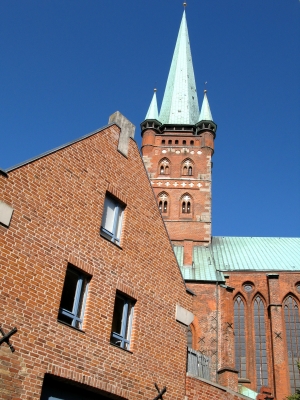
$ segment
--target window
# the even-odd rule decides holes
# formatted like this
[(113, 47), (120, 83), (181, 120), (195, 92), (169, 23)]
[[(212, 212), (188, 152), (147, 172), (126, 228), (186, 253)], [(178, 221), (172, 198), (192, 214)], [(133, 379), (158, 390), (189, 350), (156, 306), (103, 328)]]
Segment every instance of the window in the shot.
[(189, 195), (185, 195), (182, 199), (182, 213), (189, 213), (187, 214), (191, 213), (191, 197)]
[(185, 145), (186, 145), (186, 140), (183, 140), (182, 144)]
[(284, 314), (286, 331), (286, 335), (288, 356), (289, 374), (291, 390), (291, 393), (295, 393), (297, 389), (300, 389), (300, 377), (297, 365), (300, 357), (300, 324), (299, 311), (298, 304), (292, 296), (288, 296), (284, 304)]
[(171, 145), (172, 144), (172, 140), (168, 140), (168, 144)]
[(255, 336), (255, 341), (256, 363), (256, 372), (257, 388), (257, 392), (259, 392), (262, 386), (268, 386), (268, 365), (267, 361), (266, 338), (265, 313), (264, 304), (259, 296), (254, 300), (254, 314)]
[(105, 199), (104, 208), (101, 227), (101, 235), (106, 238), (119, 245), (120, 243), (121, 232), (123, 215), (125, 206), (116, 199), (109, 195), (107, 195)]
[(192, 141), (194, 140), (190, 141), (190, 145), (193, 146), (194, 145), (194, 141)]
[(165, 140), (162, 140), (162, 144), (164, 145), (165, 144)]
[(187, 159), (183, 162), (182, 167), (182, 175), (187, 176), (192, 176), (193, 174), (193, 162), (189, 159)]
[(134, 305), (134, 301), (126, 296), (119, 293), (117, 293), (115, 301), (113, 317), (111, 337), (111, 343), (124, 349), (129, 350), (130, 348), (130, 341), (131, 331), (133, 316)]
[(166, 193), (161, 193), (158, 198), (159, 208), (159, 209), (162, 214), (167, 214), (168, 210), (168, 197)]
[(85, 305), (87, 294), (88, 289), (89, 277), (85, 274), (78, 270), (73, 266), (69, 265), (67, 269), (63, 288), (59, 312), (58, 320), (79, 329), (82, 329), (82, 325)]
[(175, 145), (178, 145), (178, 140), (175, 140)]
[(234, 324), (235, 346), (235, 367), (239, 371), (238, 378), (246, 378), (246, 350), (245, 327), (245, 320), (244, 303), (241, 297), (242, 296), (238, 296), (234, 303)]
[(170, 173), (170, 164), (168, 159), (163, 159), (159, 164), (159, 174), (162, 175), (169, 175)]

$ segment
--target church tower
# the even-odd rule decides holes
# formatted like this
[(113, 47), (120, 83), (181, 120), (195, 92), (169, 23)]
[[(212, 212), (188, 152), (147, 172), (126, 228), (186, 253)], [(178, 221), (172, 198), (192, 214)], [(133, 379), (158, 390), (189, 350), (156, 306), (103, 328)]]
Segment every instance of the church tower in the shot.
[(181, 256), (183, 265), (191, 265), (194, 245), (208, 245), (211, 240), (211, 160), (214, 150), (214, 142), (217, 127), (213, 120), (209, 105), (206, 90), (200, 112), (199, 107), (185, 11), (184, 10), (161, 108), (159, 114), (155, 90), (145, 121), (141, 125), (143, 159), (151, 181), (155, 195), (172, 243), (178, 248), (184, 249)]

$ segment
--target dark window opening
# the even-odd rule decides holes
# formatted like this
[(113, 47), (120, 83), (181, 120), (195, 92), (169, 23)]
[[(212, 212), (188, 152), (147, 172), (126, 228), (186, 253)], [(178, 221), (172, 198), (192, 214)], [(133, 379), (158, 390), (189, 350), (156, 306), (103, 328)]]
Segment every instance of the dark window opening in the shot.
[(175, 140), (175, 145), (179, 143), (178, 140)]
[(194, 141), (192, 140), (190, 143), (191, 147), (192, 146), (194, 145)]
[(161, 143), (164, 145), (165, 143), (165, 139), (164, 141), (163, 139)]
[(172, 140), (169, 140), (168, 143), (170, 146), (172, 144)]
[(124, 349), (129, 350), (130, 348), (130, 342), (132, 323), (133, 318), (134, 302), (133, 300), (124, 295), (117, 293), (115, 301), (113, 316), (111, 338), (111, 343)]
[(70, 265), (68, 265), (65, 278), (62, 294), (59, 311), (58, 320), (79, 329), (82, 329), (83, 318), (88, 288), (89, 278), (88, 276)]
[(186, 145), (186, 140), (183, 140), (182, 144), (183, 142), (183, 145)]

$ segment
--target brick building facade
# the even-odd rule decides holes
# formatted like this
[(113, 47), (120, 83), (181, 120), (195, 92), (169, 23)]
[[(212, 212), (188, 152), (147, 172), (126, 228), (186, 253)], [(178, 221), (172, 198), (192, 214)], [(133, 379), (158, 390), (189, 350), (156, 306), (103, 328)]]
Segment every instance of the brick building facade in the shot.
[[(187, 291), (169, 240), (136, 144), (132, 138), (132, 125), (117, 113), (108, 126), (74, 142), (1, 173), (0, 196), (1, 277), (0, 282), (1, 306), (1, 325), (5, 335), (15, 326), (18, 331), (10, 337), (10, 344), (15, 347), (14, 353), (4, 341), (0, 348), (0, 399), (78, 399), (152, 399), (158, 394), (154, 382), (162, 389), (167, 386), (167, 398), (183, 400), (185, 393), (186, 327), (192, 320), (185, 321), (192, 307), (192, 296)], [(111, 233), (107, 204), (118, 206), (122, 212), (121, 228)], [(123, 333), (120, 324), (126, 319), (128, 323)]]

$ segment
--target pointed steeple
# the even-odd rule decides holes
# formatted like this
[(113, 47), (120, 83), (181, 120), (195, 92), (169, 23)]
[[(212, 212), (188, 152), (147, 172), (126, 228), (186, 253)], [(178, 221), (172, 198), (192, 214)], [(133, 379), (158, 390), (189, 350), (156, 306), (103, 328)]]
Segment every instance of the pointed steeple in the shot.
[(157, 89), (154, 89), (154, 93), (152, 99), (152, 100), (149, 107), (145, 120), (151, 119), (155, 119), (158, 120), (158, 110), (156, 94)]
[(199, 114), (199, 109), (191, 52), (185, 11), (184, 11), (175, 48), (170, 70), (165, 91), (161, 109), (159, 119), (162, 124), (191, 124), (193, 125), (197, 123)]
[(203, 100), (200, 114), (199, 119), (199, 121), (204, 121), (202, 120), (209, 121), (213, 121), (213, 119), (210, 108), (206, 92), (208, 91), (204, 90), (204, 96)]

